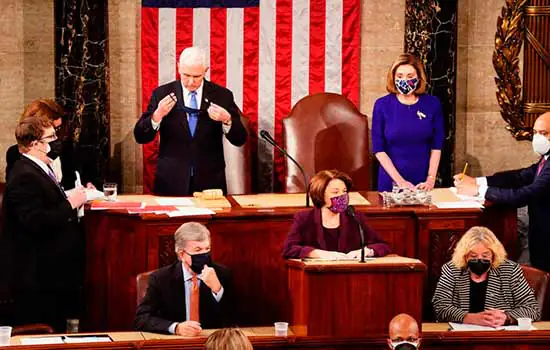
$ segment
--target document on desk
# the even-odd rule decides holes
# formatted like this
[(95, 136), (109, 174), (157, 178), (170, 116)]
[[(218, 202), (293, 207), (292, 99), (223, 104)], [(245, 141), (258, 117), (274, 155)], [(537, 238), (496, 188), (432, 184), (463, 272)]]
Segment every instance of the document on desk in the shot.
[(452, 187), (453, 188), (437, 188), (432, 191), (432, 200), (434, 205), (439, 208), (444, 209), (450, 209), (473, 208), (483, 208), (484, 200), (477, 197), (458, 195), (456, 188)]
[(173, 211), (166, 213), (170, 217), (191, 216), (208, 215), (213, 215), (216, 213), (215, 212), (211, 210), (206, 208), (190, 207), (177, 207), (177, 211)]
[(162, 206), (194, 206), (196, 205), (193, 199), (184, 197), (156, 197), (155, 199), (158, 204)]
[[(301, 259), (304, 261), (311, 262), (335, 261), (358, 261), (361, 259), (359, 258), (312, 258), (306, 257)], [(377, 259), (374, 257), (365, 257), (365, 261), (371, 261)]]
[(48, 337), (29, 337), (21, 338), (20, 341), (21, 345), (34, 345), (53, 344), (63, 344), (64, 342), (62, 337), (60, 336), (50, 336)]
[(112, 339), (107, 335), (84, 335), (80, 336), (63, 336), (64, 343), (86, 343), (107, 342), (112, 342)]
[[(491, 331), (504, 330), (515, 331), (513, 330), (520, 331), (519, 326), (515, 325), (509, 326), (493, 327), (476, 325), (472, 324), (468, 324), (449, 322), (450, 329), (453, 331)], [(536, 330), (537, 328), (531, 325), (530, 330)]]

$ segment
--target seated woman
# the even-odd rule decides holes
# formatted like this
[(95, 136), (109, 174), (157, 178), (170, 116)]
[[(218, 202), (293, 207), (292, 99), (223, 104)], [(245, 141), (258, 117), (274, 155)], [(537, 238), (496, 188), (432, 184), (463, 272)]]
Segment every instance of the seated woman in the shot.
[[(349, 200), (348, 192), (352, 186), (352, 180), (348, 175), (337, 170), (326, 170), (318, 172), (311, 180), (309, 187), (309, 194), (315, 207), (295, 214), (292, 226), (284, 245), (283, 254), (284, 258), (301, 258), (305, 257), (318, 258), (356, 258), (360, 256), (360, 235), (358, 225), (347, 209)], [(386, 243), (368, 225), (364, 214), (357, 212), (356, 216), (363, 228), (365, 239), (365, 257), (386, 256), (390, 251)]]
[(504, 247), (492, 232), (487, 227), (471, 227), (462, 237), (455, 248), (451, 261), (444, 265), (432, 300), (437, 320), (443, 322), (459, 322), (494, 327), (518, 323), (517, 318), (530, 318), (534, 321), (540, 319), (540, 311), (532, 290), (528, 284), (518, 264), (506, 259), (506, 253)]

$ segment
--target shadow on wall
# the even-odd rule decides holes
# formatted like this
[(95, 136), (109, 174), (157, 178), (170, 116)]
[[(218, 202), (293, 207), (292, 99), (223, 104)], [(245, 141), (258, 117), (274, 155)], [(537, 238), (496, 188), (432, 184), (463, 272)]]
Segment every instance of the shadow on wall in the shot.
[[(481, 164), (478, 158), (477, 158), (470, 154), (466, 154), (464, 158), (465, 162), (469, 164), (467, 172), (467, 175), (474, 177), (486, 176), (492, 174), (483, 174)], [(460, 166), (456, 168), (456, 172), (461, 172), (464, 166), (465, 165), (460, 165)]]

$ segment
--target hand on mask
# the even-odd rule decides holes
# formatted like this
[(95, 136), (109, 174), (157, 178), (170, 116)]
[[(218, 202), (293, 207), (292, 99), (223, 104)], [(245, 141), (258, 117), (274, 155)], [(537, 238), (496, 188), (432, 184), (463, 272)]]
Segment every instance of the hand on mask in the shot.
[(217, 294), (220, 290), (222, 286), (214, 269), (214, 268), (204, 265), (204, 267), (201, 273), (202, 279), (202, 280), (212, 291), (213, 292)]

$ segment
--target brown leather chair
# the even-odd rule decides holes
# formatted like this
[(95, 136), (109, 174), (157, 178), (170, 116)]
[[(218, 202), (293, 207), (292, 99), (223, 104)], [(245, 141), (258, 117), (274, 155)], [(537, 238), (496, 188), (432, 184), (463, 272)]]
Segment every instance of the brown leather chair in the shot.
[(549, 274), (544, 271), (525, 265), (521, 265), (522, 270), (527, 281), (533, 290), (541, 312), (541, 320), (550, 320), (550, 301), (547, 301), (549, 297), (548, 294), (548, 282), (550, 277)]
[(246, 194), (251, 193), (251, 180), (250, 175), (251, 171), (250, 142), (250, 135), (249, 120), (241, 114), (241, 120), (249, 136), (247, 142), (243, 146), (239, 147), (234, 146), (227, 140), (225, 136), (223, 138), (224, 156), (226, 164), (225, 174), (226, 176), (227, 190), (228, 194)]
[[(353, 103), (342, 95), (331, 93), (320, 93), (305, 97), (296, 103), (288, 116), (283, 119), (283, 137), (286, 150), (302, 165), (309, 181), (314, 174), (321, 170), (337, 169), (346, 173), (352, 177), (355, 190), (370, 190), (370, 161), (367, 117), (359, 112)], [(286, 193), (305, 192), (306, 187), (299, 169), (287, 158), (286, 163)]]
[(137, 305), (139, 305), (144, 297), (145, 297), (147, 291), (149, 275), (157, 270), (153, 270), (151, 271), (145, 272), (140, 274), (136, 277), (136, 281), (137, 301)]

